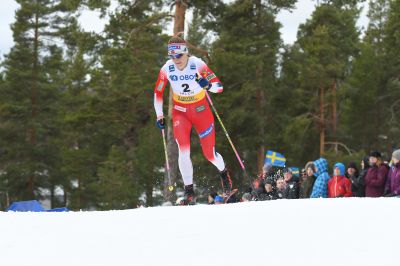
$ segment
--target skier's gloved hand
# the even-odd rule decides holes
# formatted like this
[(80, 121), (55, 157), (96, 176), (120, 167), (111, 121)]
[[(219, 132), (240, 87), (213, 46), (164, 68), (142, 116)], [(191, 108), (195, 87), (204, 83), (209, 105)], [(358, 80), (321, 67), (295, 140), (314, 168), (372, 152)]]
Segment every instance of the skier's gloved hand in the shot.
[(201, 76), (199, 76), (196, 72), (196, 77), (195, 79), (198, 84), (204, 89), (208, 91), (211, 87), (211, 85), (208, 80), (204, 78)]
[(165, 118), (163, 117), (159, 117), (161, 118), (158, 118), (156, 122), (156, 126), (160, 129), (165, 129)]

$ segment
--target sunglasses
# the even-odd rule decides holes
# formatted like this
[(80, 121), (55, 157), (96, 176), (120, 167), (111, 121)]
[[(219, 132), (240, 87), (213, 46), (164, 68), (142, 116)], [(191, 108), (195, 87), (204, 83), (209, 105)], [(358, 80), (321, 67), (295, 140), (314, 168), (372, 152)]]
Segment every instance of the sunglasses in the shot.
[(178, 59), (182, 57), (183, 56), (182, 52), (181, 54), (170, 55), (168, 56), (172, 59)]

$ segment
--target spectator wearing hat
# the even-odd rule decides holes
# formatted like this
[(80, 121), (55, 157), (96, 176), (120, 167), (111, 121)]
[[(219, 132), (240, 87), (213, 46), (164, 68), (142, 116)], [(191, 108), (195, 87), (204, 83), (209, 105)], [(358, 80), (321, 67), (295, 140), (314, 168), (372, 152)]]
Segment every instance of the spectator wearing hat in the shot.
[(263, 182), (264, 184), (263, 180), (259, 179), (254, 179), (252, 183), (253, 183), (253, 191), (252, 189), (251, 193), (253, 200), (259, 200), (260, 195), (265, 192)]
[(316, 170), (315, 174), (317, 178), (314, 184), (312, 192), (310, 198), (327, 198), (328, 194), (328, 182), (330, 178), (329, 174), (328, 173), (328, 163), (326, 159), (322, 157), (315, 161), (314, 160), (315, 170)]
[(215, 205), (219, 205), (224, 204), (224, 200), (222, 196), (217, 195), (214, 200), (215, 204)]
[(370, 153), (369, 158), (369, 163), (370, 167), (365, 177), (365, 193), (366, 197), (379, 197), (383, 196), (388, 172), (388, 167), (382, 162), (382, 158), (380, 153), (376, 151)]
[(284, 198), (289, 199), (298, 199), (299, 197), (299, 187), (297, 178), (294, 177), (291, 169), (289, 168), (285, 168), (284, 171), (284, 179), (286, 186), (286, 187), (284, 191)]
[(347, 178), (345, 176), (345, 168), (344, 164), (340, 163), (336, 163), (334, 166), (333, 176), (332, 177), (328, 182), (328, 197), (330, 198), (345, 197), (350, 197), (352, 196), (351, 185), (351, 181)]
[(316, 179), (315, 172), (315, 166), (313, 162), (308, 162), (305, 167), (305, 174), (306, 175), (302, 176), (302, 181), (300, 186), (299, 197), (300, 198), (310, 198), (314, 184)]
[(351, 189), (354, 197), (364, 197), (365, 193), (365, 187), (364, 176), (360, 175), (359, 171), (356, 164), (357, 163), (351, 162), (347, 165), (347, 168), (346, 175), (349, 179), (351, 183)]
[(267, 163), (265, 163), (262, 170), (262, 173), (258, 175), (258, 179), (263, 180), (264, 180), (274, 175), (273, 170), (273, 166), (271, 164)]
[(259, 200), (263, 201), (268, 200), (273, 200), (277, 199), (277, 196), (273, 186), (274, 184), (273, 180), (270, 178), (269, 178), (265, 180), (264, 185), (264, 193), (260, 194), (259, 196)]
[(278, 179), (276, 181), (276, 198), (279, 199), (284, 199), (284, 194), (286, 187), (285, 182), (283, 178), (284, 177), (278, 177)]
[(396, 196), (396, 197), (400, 196), (400, 149), (393, 151), (392, 158), (392, 165), (389, 171), (388, 177), (385, 188), (385, 196)]
[(252, 195), (249, 193), (247, 192), (242, 195), (242, 200), (240, 201), (244, 202), (248, 202), (252, 201)]

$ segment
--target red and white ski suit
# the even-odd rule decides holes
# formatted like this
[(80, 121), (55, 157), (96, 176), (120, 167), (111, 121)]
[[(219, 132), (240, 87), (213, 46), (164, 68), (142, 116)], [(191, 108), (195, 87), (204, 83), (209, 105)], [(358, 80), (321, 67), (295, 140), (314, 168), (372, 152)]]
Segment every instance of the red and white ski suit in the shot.
[(163, 117), (163, 92), (168, 81), (171, 85), (174, 103), (172, 116), (174, 137), (177, 143), (179, 150), (179, 168), (185, 185), (189, 185), (193, 183), (193, 168), (190, 156), (190, 133), (193, 126), (199, 135), (204, 156), (222, 172), (225, 168), (225, 164), (222, 156), (215, 151), (215, 131), (214, 118), (206, 98), (205, 92), (196, 81), (196, 73), (207, 79), (211, 85), (210, 92), (217, 93), (221, 93), (223, 89), (221, 82), (202, 60), (194, 56), (189, 56), (187, 65), (182, 71), (177, 68), (172, 60), (168, 60), (165, 65), (161, 68), (155, 88), (154, 93), (154, 105), (157, 118)]

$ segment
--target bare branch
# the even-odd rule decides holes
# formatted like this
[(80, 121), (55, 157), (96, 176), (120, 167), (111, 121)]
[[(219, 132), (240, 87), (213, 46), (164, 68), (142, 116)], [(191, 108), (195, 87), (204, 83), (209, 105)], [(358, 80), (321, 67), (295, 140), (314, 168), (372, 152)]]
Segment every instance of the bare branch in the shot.
[(325, 142), (325, 145), (338, 145), (344, 148), (349, 154), (350, 155), (352, 155), (351, 149), (343, 143), (339, 142)]
[(163, 19), (167, 17), (174, 17), (173, 15), (166, 13), (162, 13), (152, 18), (148, 23), (144, 25), (140, 25), (139, 27), (135, 28), (132, 29), (130, 33), (127, 41), (124, 47), (124, 50), (128, 45), (129, 44), (131, 37), (132, 39), (132, 35), (146, 28), (155, 22), (159, 20)]

